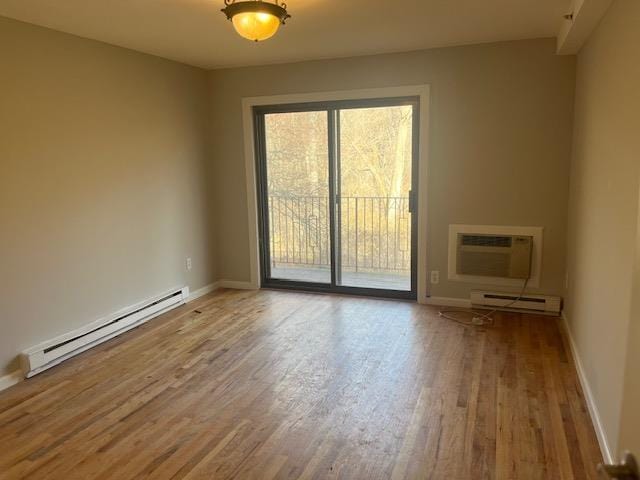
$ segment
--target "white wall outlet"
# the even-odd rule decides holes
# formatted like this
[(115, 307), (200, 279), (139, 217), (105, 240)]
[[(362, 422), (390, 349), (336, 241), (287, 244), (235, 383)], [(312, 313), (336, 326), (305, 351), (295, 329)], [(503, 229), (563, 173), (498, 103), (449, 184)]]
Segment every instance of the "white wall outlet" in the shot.
[(191, 257), (187, 257), (185, 263), (186, 269), (190, 271), (192, 268), (192, 261)]
[(438, 284), (439, 282), (440, 274), (439, 276), (439, 271), (435, 270), (432, 270), (430, 274), (430, 280), (431, 284)]

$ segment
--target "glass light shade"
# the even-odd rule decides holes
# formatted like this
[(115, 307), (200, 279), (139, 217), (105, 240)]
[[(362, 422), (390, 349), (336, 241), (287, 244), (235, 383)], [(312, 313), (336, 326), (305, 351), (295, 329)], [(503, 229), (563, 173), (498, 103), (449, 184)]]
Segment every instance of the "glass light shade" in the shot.
[(269, 13), (261, 12), (244, 12), (233, 15), (232, 22), (235, 29), (240, 36), (253, 41), (260, 41), (265, 40), (273, 36), (279, 29), (281, 22), (279, 18)]

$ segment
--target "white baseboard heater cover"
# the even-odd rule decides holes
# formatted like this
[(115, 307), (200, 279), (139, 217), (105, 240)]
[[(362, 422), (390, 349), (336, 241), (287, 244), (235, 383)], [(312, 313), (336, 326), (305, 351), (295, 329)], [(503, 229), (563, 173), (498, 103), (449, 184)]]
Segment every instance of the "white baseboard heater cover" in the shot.
[(504, 309), (514, 311), (521, 311), (535, 313), (540, 313), (550, 315), (559, 315), (561, 307), (561, 297), (555, 296), (524, 294), (519, 300), (508, 307), (504, 307), (518, 298), (518, 294), (490, 291), (476, 290), (472, 290), (470, 297), (472, 307)]
[(148, 321), (157, 316), (185, 303), (189, 295), (188, 286), (171, 290), (167, 292), (121, 310), (107, 317), (98, 320), (90, 324), (35, 346), (23, 352), (20, 357), (23, 374), (28, 378), (56, 365), (65, 360)]

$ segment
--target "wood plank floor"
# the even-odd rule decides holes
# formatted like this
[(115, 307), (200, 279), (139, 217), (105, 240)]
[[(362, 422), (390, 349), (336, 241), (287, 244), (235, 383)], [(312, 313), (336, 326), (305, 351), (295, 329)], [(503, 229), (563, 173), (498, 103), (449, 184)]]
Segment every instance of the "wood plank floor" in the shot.
[(227, 478), (468, 479), (596, 479), (595, 466), (601, 458), (574, 367), (554, 318), (500, 313), (493, 328), (466, 327), (439, 317), (436, 308), (406, 302), (287, 292), (225, 290), (196, 300), (0, 394), (0, 479), (223, 479)]

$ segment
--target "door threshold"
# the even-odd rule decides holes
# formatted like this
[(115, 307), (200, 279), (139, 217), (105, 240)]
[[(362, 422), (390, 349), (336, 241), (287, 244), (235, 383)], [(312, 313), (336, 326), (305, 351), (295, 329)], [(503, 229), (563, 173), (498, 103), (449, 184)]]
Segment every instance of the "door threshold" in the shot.
[(412, 302), (417, 302), (417, 296), (415, 292), (371, 289), (365, 289), (354, 287), (326, 287), (314, 285), (295, 285), (281, 283), (283, 284), (263, 284), (259, 289), (276, 291), (280, 290), (295, 291), (309, 293), (323, 294), (345, 296), (391, 300), (400, 300)]

